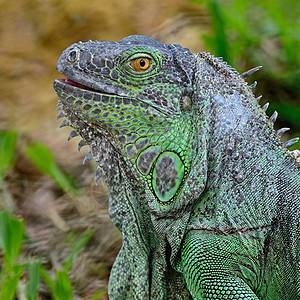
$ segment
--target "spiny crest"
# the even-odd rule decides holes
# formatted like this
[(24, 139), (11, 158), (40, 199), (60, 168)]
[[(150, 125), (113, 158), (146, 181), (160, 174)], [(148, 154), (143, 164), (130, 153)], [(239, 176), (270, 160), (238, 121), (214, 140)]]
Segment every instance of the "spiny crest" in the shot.
[(223, 58), (221, 57), (216, 57), (212, 55), (208, 52), (200, 52), (196, 54), (196, 58), (199, 59), (203, 59), (210, 64), (218, 71), (226, 75), (233, 76), (238, 76), (240, 75), (237, 70), (226, 63), (228, 62), (223, 61)]
[[(102, 170), (99, 165), (96, 170), (95, 179), (95, 184), (97, 185), (100, 178), (104, 175)], [(85, 159), (84, 157), (83, 162), (83, 164), (85, 164), (89, 161), (94, 159), (91, 149), (86, 153)], [(69, 135), (67, 139), (69, 141), (75, 137), (79, 136), (79, 134), (74, 130), (72, 130)], [(67, 126), (73, 127), (72, 126), (72, 124), (66, 119), (65, 118), (59, 127), (60, 128)], [(80, 151), (82, 147), (88, 145), (83, 139), (81, 139), (78, 144), (78, 151)], [(65, 117), (65, 114), (61, 111), (58, 116), (57, 119), (64, 117)], [(62, 110), (62, 107), (60, 105), (60, 103), (57, 104), (59, 105), (56, 110), (58, 111)]]
[[(291, 148), (294, 144), (298, 142), (299, 138), (300, 137), (296, 137), (289, 140), (284, 143), (282, 142), (283, 147), (287, 149)], [(276, 111), (273, 112), (273, 113), (268, 119), (269, 122), (271, 127), (274, 129), (274, 125), (276, 121), (278, 116), (278, 112)], [(290, 128), (284, 127), (276, 131), (276, 135), (281, 139), (282, 135), (287, 131), (291, 129)], [(269, 106), (269, 102), (266, 102), (261, 108), (261, 109), (265, 114)], [(261, 95), (259, 98), (260, 101), (261, 97)]]
[(253, 74), (254, 73), (258, 71), (262, 66), (258, 66), (256, 67), (251, 69), (241, 74), (240, 77), (245, 80), (247, 78)]
[[(298, 142), (299, 138), (300, 137), (296, 137), (289, 140), (284, 143), (282, 142), (283, 147), (287, 149), (291, 148), (294, 144)], [(278, 112), (276, 111), (274, 111), (272, 115), (268, 118), (269, 125), (274, 129), (274, 125), (276, 121), (278, 116)], [(276, 134), (281, 140), (282, 135), (287, 131), (291, 129), (290, 128), (284, 127), (280, 129), (279, 128), (276, 132)], [(266, 102), (261, 108), (262, 112), (266, 114), (266, 112), (269, 106), (269, 102)], [(260, 99), (261, 99), (261, 95), (260, 97), (256, 98), (257, 104)]]
[[(232, 67), (225, 62), (222, 57), (216, 57), (212, 55), (208, 52), (200, 52), (195, 55), (198, 60), (203, 59), (207, 62), (212, 65), (214, 69), (218, 71), (227, 76), (237, 76), (243, 80), (244, 80), (262, 68), (262, 66), (258, 66), (251, 69), (240, 74)], [(288, 149), (294, 145), (300, 139), (297, 137), (292, 139), (291, 139), (284, 143), (282, 142), (283, 147)], [(278, 112), (274, 110), (274, 112), (268, 119), (270, 126), (273, 128), (278, 116)], [(281, 139), (282, 134), (290, 129), (285, 127), (278, 130), (277, 135)], [(257, 86), (257, 82), (255, 81), (249, 85), (250, 90), (254, 90)], [(268, 102), (261, 107), (261, 110), (265, 113), (269, 106)], [(260, 96), (256, 98), (255, 97), (257, 105), (263, 96)]]

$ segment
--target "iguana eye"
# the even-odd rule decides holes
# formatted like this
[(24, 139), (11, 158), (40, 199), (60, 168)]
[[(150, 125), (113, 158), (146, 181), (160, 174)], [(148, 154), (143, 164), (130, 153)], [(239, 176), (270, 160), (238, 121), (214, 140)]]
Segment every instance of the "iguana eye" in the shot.
[(144, 71), (148, 69), (150, 67), (151, 63), (151, 59), (150, 59), (146, 57), (141, 57), (134, 59), (131, 63), (131, 67), (136, 71)]

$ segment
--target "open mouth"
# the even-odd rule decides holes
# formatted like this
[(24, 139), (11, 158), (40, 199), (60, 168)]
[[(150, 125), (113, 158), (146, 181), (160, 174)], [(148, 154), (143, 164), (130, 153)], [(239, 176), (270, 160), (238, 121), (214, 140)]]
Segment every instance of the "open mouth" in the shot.
[(66, 85), (72, 86), (76, 88), (78, 88), (84, 90), (90, 91), (96, 93), (103, 94), (112, 95), (116, 96), (116, 94), (110, 93), (103, 90), (97, 90), (79, 83), (72, 80), (68, 78), (57, 78), (56, 80)]

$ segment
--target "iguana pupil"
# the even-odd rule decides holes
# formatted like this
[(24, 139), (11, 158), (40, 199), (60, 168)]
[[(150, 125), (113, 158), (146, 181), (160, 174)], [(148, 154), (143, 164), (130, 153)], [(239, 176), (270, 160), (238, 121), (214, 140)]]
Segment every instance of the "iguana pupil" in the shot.
[(141, 67), (144, 67), (146, 64), (145, 60), (143, 59), (141, 59), (140, 62)]

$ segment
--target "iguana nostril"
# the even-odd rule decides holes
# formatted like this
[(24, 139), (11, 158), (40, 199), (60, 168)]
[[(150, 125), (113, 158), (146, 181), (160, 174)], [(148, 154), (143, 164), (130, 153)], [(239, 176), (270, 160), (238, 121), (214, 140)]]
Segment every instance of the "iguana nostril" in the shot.
[(67, 57), (68, 61), (73, 62), (74, 62), (78, 59), (79, 55), (79, 53), (78, 49), (74, 49), (70, 51)]

